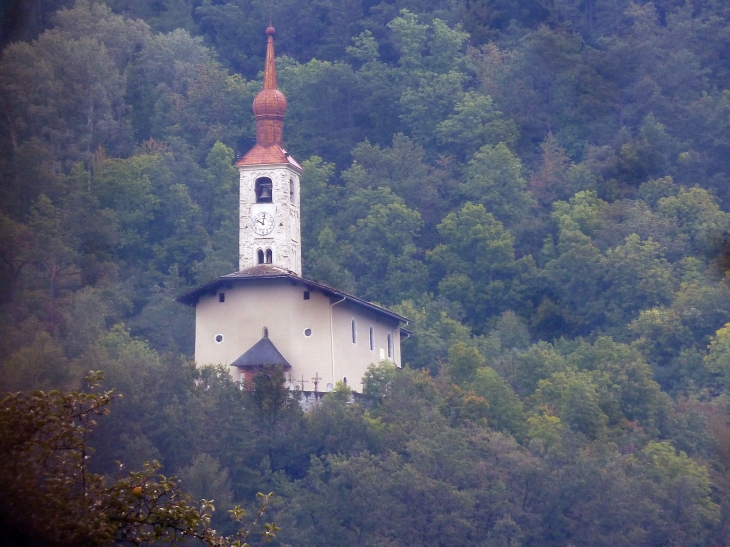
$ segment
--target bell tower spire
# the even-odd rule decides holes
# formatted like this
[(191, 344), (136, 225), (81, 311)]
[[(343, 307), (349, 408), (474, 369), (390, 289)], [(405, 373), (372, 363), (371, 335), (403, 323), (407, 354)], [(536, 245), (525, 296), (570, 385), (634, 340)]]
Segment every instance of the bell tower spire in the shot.
[(254, 99), (253, 110), (256, 121), (256, 145), (236, 164), (240, 172), (239, 270), (261, 265), (271, 265), (291, 271), (301, 276), (301, 262), (299, 184), (302, 168), (283, 148), (283, 130), (287, 101), (283, 93), (278, 90), (274, 49), (274, 39), (275, 29), (271, 25), (266, 29), (267, 43), (263, 87)]
[(253, 106), (257, 127), (257, 144), (267, 147), (275, 144), (281, 146), (283, 134), (283, 122), (287, 107), (287, 101), (284, 95), (277, 87), (276, 69), (273, 37), (276, 30), (270, 25), (265, 31), (268, 36), (264, 76), (263, 88), (255, 98)]

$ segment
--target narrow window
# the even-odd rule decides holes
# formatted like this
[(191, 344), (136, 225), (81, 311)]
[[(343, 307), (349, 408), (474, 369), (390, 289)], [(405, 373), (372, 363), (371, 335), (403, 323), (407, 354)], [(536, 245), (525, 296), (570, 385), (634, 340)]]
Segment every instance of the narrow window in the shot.
[(266, 177), (262, 177), (256, 180), (255, 184), (256, 202), (259, 203), (272, 203), (272, 182), (270, 178)]
[(272, 260), (273, 256), (272, 251), (271, 249), (267, 249), (266, 252), (266, 264), (272, 264)]
[(295, 187), (293, 179), (290, 178), (289, 184), (290, 190), (290, 201), (293, 205), (295, 202)]
[(355, 319), (353, 318), (351, 322), (352, 336), (352, 342), (353, 344), (357, 344), (357, 325)]
[(343, 377), (343, 382), (346, 387), (347, 384), (347, 378), (345, 377)]
[(267, 327), (263, 327), (262, 332), (262, 337), (264, 338), (268, 338), (268, 329)]
[(388, 332), (387, 339), (387, 350), (388, 358), (392, 358), (393, 356), (393, 349), (392, 334)]
[(259, 249), (257, 252), (258, 262), (258, 264), (263, 264), (264, 262), (264, 254), (263, 250)]
[(225, 293), (219, 293), (219, 302), (223, 303), (224, 301), (225, 303)]
[(370, 326), (369, 333), (369, 340), (370, 350), (373, 351), (374, 349), (374, 330), (372, 326)]
[(309, 300), (310, 298), (310, 291), (306, 290), (304, 291), (303, 292), (303, 299), (305, 300)]

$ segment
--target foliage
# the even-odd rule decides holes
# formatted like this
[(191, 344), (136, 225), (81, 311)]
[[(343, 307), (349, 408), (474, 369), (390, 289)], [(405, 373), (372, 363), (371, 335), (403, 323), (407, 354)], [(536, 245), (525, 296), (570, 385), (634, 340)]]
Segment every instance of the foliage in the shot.
[[(723, 2), (637, 1), (536, 2), (508, 0), (362, 2), (358, 0), (252, 1), (43, 0), (16, 8), (27, 27), (2, 31), (0, 66), (0, 389), (27, 392), (7, 399), (63, 407), (60, 391), (79, 389), (83, 369), (102, 368), (110, 386), (123, 393), (89, 441), (97, 453), (85, 464), (89, 492), (107, 495), (112, 485), (146, 481), (153, 500), (180, 490), (154, 467), (116, 480), (117, 460), (132, 469), (155, 459), (183, 477), (199, 495), (227, 505), (273, 489), (283, 496), (268, 507), (285, 526), (282, 544), (717, 545), (729, 543), (728, 326), (730, 318), (728, 215), (730, 211), (728, 9)], [(384, 363), (368, 369), (361, 398), (341, 386), (305, 415), (272, 369), (241, 391), (224, 368), (196, 368), (192, 362), (194, 317), (172, 298), (237, 267), (238, 182), (234, 162), (256, 142), (251, 102), (260, 88), (268, 15), (276, 27), (277, 76), (289, 103), (284, 138), (287, 149), (304, 167), (301, 192), (304, 275), (390, 307), (411, 320), (400, 370)], [(51, 513), (36, 529), (57, 525), (84, 535), (109, 531), (85, 528), (75, 470), (58, 455), (58, 481), (31, 492), (37, 469), (15, 465), (42, 513), (10, 507), (2, 523)], [(211, 515), (188, 500), (180, 518)], [(121, 489), (115, 499), (123, 505), (142, 501)], [(5, 458), (3, 481), (13, 481), (13, 458)], [(230, 534), (217, 515), (214, 526)]]
[[(202, 498), (199, 509), (173, 479), (157, 473), (161, 466), (158, 462), (146, 463), (143, 471), (123, 474), (110, 485), (103, 476), (91, 472), (87, 461), (92, 451), (88, 443), (100, 416), (108, 414), (114, 391), (96, 392), (102, 375), (97, 372), (86, 377), (91, 391), (63, 393), (58, 391), (8, 394), (3, 400), (0, 409), (0, 427), (4, 457), (0, 472), (2, 487), (2, 528), (12, 541), (61, 545), (95, 545), (117, 541), (138, 545), (162, 540), (176, 544), (190, 537), (197, 538), (207, 545), (242, 545), (254, 529), (243, 529), (235, 537), (223, 538), (209, 527), (213, 503)], [(265, 524), (263, 535), (265, 542), (272, 538), (278, 529), (274, 524)], [(237, 506), (231, 513), (240, 523), (245, 512)], [(265, 512), (271, 495), (263, 497), (259, 517)]]

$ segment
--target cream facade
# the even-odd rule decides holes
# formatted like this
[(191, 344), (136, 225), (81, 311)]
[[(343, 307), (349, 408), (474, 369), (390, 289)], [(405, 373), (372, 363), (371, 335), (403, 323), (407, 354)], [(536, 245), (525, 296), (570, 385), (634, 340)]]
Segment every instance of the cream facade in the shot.
[(197, 297), (195, 354), (198, 365), (215, 364), (229, 365), (234, 380), (243, 380), (243, 372), (230, 364), (266, 335), (291, 365), (291, 369), (285, 371), (290, 388), (314, 391), (324, 392), (332, 389), (336, 382), (344, 382), (357, 392), (362, 391), (362, 376), (370, 364), (388, 360), (400, 367), (400, 317), (387, 315), (344, 293), (327, 291), (304, 280), (287, 276), (280, 278), (250, 278), (223, 281)]

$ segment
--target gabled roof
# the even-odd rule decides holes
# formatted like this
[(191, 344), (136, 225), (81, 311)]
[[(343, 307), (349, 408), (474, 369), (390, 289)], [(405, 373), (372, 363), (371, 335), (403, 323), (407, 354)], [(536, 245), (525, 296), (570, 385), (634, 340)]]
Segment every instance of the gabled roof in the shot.
[(331, 298), (346, 300), (356, 305), (384, 315), (399, 322), (410, 323), (408, 319), (381, 306), (371, 303), (342, 291), (314, 281), (303, 278), (288, 270), (272, 265), (259, 265), (241, 271), (225, 275), (189, 291), (177, 297), (175, 301), (191, 306), (195, 306), (200, 298), (206, 294), (214, 294), (222, 287), (228, 287), (238, 283), (244, 283), (257, 280), (274, 280), (281, 279), (288, 280), (296, 284), (300, 284), (307, 288), (315, 288)]
[(230, 365), (242, 368), (252, 368), (268, 366), (281, 366), (285, 369), (291, 368), (291, 366), (284, 356), (278, 350), (268, 337), (263, 337)]

